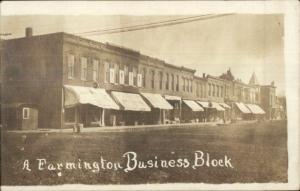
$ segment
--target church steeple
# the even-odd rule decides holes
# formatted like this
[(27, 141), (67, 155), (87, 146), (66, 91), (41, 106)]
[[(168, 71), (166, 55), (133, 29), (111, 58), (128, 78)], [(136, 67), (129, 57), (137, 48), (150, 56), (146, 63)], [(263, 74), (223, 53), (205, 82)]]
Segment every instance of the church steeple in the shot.
[(259, 85), (259, 83), (256, 75), (254, 71), (249, 81), (249, 84), (254, 85)]

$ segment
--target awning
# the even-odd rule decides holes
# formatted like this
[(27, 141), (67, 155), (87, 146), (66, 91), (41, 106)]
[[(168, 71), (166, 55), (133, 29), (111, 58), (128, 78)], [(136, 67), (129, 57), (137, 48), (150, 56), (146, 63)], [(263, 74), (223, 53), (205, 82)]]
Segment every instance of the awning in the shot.
[(181, 101), (181, 97), (177, 96), (168, 95), (164, 95), (164, 98), (167, 100), (177, 101)]
[(104, 89), (88, 87), (76, 86), (64, 85), (65, 91), (65, 96), (64, 105), (67, 106), (73, 106), (79, 104), (89, 104), (102, 108), (119, 110), (119, 107), (107, 93)]
[(183, 100), (183, 101), (191, 110), (196, 112), (199, 111), (204, 111), (204, 109), (198, 104), (194, 101), (190, 100)]
[(222, 106), (215, 102), (210, 102), (212, 103), (212, 107), (216, 109), (218, 111), (225, 111), (225, 110)]
[(222, 106), (222, 107), (230, 109), (231, 107), (225, 103), (220, 103), (218, 104)]
[(139, 94), (129, 93), (120, 92), (112, 91), (111, 93), (113, 97), (116, 101), (124, 107), (124, 110), (135, 111), (151, 111), (151, 108), (147, 105), (143, 99)]
[(210, 107), (209, 106), (209, 102), (200, 101), (196, 101), (204, 108), (212, 108)]
[(173, 109), (173, 106), (166, 101), (160, 94), (146, 93), (141, 93), (143, 97), (144, 97), (149, 101), (152, 106), (153, 107), (155, 108), (168, 110)]
[(253, 114), (265, 114), (265, 111), (259, 106), (255, 104), (246, 104), (246, 105)]
[(247, 114), (251, 113), (251, 112), (247, 107), (246, 105), (241, 102), (239, 103), (237, 102), (235, 103), (241, 112)]

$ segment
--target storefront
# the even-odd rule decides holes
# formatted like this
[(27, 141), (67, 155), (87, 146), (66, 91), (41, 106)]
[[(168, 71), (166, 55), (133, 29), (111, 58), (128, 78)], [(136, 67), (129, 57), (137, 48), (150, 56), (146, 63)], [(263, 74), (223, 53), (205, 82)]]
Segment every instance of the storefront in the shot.
[(234, 119), (237, 120), (247, 119), (251, 119), (251, 115), (252, 113), (251, 111), (244, 103), (240, 102), (235, 102), (234, 115)]
[(115, 124), (114, 119), (107, 121), (106, 112), (113, 112), (120, 109), (118, 105), (114, 101), (107, 93), (104, 89), (88, 87), (76, 86), (64, 85), (64, 117), (65, 127), (71, 127), (78, 123), (82, 123), (85, 127), (98, 126), (104, 126), (110, 124)]
[(182, 121), (185, 122), (193, 122), (191, 123), (203, 121), (204, 115), (204, 109), (198, 104), (195, 101), (191, 100), (183, 100), (182, 113)]
[(266, 113), (265, 112), (261, 107), (255, 104), (245, 104), (251, 112), (252, 113), (251, 118), (254, 119), (262, 119)]
[(225, 116), (224, 115), (225, 119), (224, 117), (225, 121), (225, 122), (230, 121), (232, 117), (231, 112), (231, 108), (228, 104), (224, 103), (217, 103), (220, 105), (225, 109), (225, 114), (224, 112)]
[(164, 98), (172, 105), (173, 109), (166, 112), (166, 118), (170, 120), (171, 121), (167, 121), (167, 123), (180, 123), (181, 119), (182, 101), (181, 97), (177, 96), (169, 95), (164, 95)]
[(147, 119), (151, 109), (145, 102), (141, 96), (142, 95), (132, 93), (128, 93), (122, 92), (112, 91), (111, 94), (114, 100), (121, 106), (121, 110), (117, 113), (116, 118), (116, 124), (119, 125), (143, 125), (147, 123)]
[(166, 111), (169, 111), (173, 109), (173, 106), (167, 101), (159, 94), (147, 93), (141, 93), (141, 94), (145, 99), (148, 104), (151, 105), (151, 111), (149, 115), (147, 116), (149, 117), (147, 123), (148, 124), (164, 124), (171, 119), (166, 118)]

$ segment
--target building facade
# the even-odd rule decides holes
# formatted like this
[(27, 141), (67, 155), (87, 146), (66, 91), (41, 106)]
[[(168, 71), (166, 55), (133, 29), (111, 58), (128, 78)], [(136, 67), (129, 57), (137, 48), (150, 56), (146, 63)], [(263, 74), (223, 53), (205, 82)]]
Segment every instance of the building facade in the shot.
[[(134, 125), (204, 121), (210, 121), (217, 117), (224, 120), (232, 118), (232, 112), (235, 102), (240, 102), (260, 105), (268, 114), (271, 104), (264, 104), (275, 95), (275, 86), (261, 86), (251, 79), (249, 84), (244, 84), (239, 80), (235, 80), (230, 71), (218, 77), (203, 74), (202, 78), (195, 75), (195, 70), (170, 64), (162, 60), (144, 55), (135, 50), (106, 43), (106, 44), (86, 39), (66, 33), (56, 33), (37, 36), (32, 36), (32, 29), (27, 29), (25, 38), (6, 40), (3, 43), (1, 60), (3, 72), (3, 103), (7, 104), (16, 103), (32, 104), (37, 106), (39, 112), (38, 117), (38, 128), (63, 128), (71, 126), (77, 123), (81, 123), (85, 126), (126, 125)], [(193, 115), (186, 115), (189, 111)]]

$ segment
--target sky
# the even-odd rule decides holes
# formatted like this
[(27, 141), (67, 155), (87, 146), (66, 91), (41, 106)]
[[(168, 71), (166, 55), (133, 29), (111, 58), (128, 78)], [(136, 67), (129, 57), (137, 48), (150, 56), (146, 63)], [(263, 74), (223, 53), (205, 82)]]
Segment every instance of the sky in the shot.
[[(267, 15), (257, 14), (236, 14), (232, 15), (182, 24), (157, 28), (121, 33), (90, 36), (81, 36), (83, 37), (102, 42), (108, 42), (136, 50), (143, 54), (158, 58), (171, 64), (196, 69), (196, 75), (200, 76), (204, 73), (216, 76), (222, 75), (229, 67), (236, 78), (240, 78), (243, 82), (248, 83), (252, 73), (255, 72), (259, 82), (262, 85), (267, 85), (274, 81), (277, 88), (277, 95), (283, 95), (285, 90), (284, 61), (284, 57), (283, 53), (284, 47), (284, 29), (283, 16), (278, 14), (271, 14)], [(163, 16), (142, 16), (120, 15), (105, 16), (97, 15), (61, 16), (33, 15), (24, 16), (5, 16), (1, 17), (1, 33), (11, 33), (11, 35), (1, 37), (7, 39), (19, 37), (24, 37), (26, 27), (33, 27), (33, 35), (38, 35), (56, 32), (65, 32), (73, 34), (89, 31), (121, 27), (180, 18), (192, 16), (193, 15)]]

